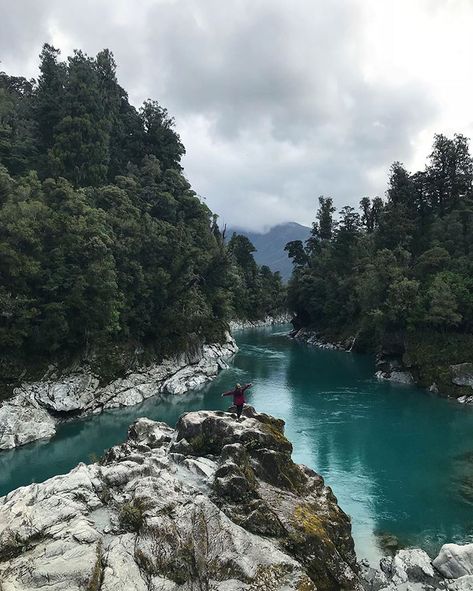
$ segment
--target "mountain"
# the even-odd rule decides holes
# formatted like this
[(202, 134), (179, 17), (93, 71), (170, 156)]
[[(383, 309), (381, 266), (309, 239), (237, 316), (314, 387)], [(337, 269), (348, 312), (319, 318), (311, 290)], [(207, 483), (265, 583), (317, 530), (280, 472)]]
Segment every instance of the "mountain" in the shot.
[(226, 236), (231, 237), (232, 233), (236, 232), (248, 237), (256, 248), (254, 255), (256, 262), (260, 265), (266, 265), (273, 271), (280, 271), (283, 281), (288, 281), (292, 272), (292, 264), (285, 251), (284, 248), (287, 243), (294, 240), (300, 240), (305, 241), (309, 236), (310, 228), (294, 222), (289, 222), (275, 226), (265, 233), (260, 233), (250, 232), (236, 228), (229, 228)]

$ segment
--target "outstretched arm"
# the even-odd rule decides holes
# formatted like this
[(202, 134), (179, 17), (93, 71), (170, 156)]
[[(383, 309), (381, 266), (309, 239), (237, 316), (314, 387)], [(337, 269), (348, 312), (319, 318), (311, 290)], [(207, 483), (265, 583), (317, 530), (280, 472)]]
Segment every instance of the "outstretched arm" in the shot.
[(249, 383), (245, 385), (242, 389), (244, 391), (245, 391), (252, 386), (252, 383)]
[(234, 391), (232, 390), (224, 393), (222, 393), (221, 397), (223, 397), (233, 395)]

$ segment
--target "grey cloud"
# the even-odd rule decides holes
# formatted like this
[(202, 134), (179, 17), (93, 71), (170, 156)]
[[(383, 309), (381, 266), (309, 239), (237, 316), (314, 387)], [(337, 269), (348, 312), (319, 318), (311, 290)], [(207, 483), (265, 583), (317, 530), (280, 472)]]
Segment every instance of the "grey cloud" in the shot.
[[(260, 0), (256, 3), (249, 0), (171, 0), (134, 2), (97, 0), (85, 2), (24, 0), (22, 13), (10, 11), (3, 25), (6, 37), (0, 36), (0, 51), (17, 44), (7, 33), (17, 28), (19, 19), (26, 19), (22, 49), (15, 63), (20, 68), (38, 48), (38, 35), (48, 30), (47, 24), (53, 18), (67, 40), (91, 54), (108, 45), (115, 53), (121, 83), (136, 101), (149, 97), (156, 98), (174, 115), (188, 152), (184, 162), (186, 172), (198, 193), (206, 197), (209, 206), (230, 224), (259, 229), (282, 221), (293, 220), (310, 224), (318, 194), (331, 194), (338, 206), (356, 203), (363, 196), (383, 193), (385, 187), (378, 180), (380, 170), (386, 171), (393, 160), (409, 161), (412, 154), (412, 138), (435, 117), (437, 106), (422, 85), (381, 85), (364, 79), (361, 49), (363, 28), (356, 0)], [(36, 23), (32, 24), (25, 6), (31, 7)]]
[(7, 65), (10, 69), (19, 69), (11, 74), (28, 75), (28, 62), (32, 57), (32, 48), (39, 49), (47, 33), (47, 22), (44, 18), (44, 2), (40, 0), (36, 2), (30, 1), (24, 3), (20, 2), (12, 2), (8, 0), (0, 0), (0, 69), (4, 69)]

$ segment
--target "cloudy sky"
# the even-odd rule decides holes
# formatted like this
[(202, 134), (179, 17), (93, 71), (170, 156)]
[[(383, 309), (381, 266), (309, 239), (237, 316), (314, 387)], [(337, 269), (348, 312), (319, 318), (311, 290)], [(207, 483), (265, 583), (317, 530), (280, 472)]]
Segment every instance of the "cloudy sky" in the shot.
[(473, 134), (473, 0), (16, 0), (0, 0), (0, 68), (11, 74), (36, 76), (41, 43), (48, 42), (61, 49), (65, 58), (76, 47), (92, 55), (106, 46), (116, 54), (119, 80), (137, 106), (146, 98), (155, 98), (175, 116), (177, 127), (186, 147), (185, 172), (197, 191), (226, 223), (260, 231), (282, 221), (312, 222), (317, 195), (331, 195), (337, 205), (356, 204), (363, 195), (384, 195), (389, 165), (399, 159), (412, 171), (424, 166), (434, 132)]

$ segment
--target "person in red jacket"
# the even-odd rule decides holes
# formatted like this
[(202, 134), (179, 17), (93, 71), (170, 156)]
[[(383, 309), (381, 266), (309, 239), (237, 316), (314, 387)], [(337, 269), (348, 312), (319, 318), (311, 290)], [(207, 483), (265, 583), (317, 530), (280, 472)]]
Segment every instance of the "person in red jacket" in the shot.
[(222, 397), (233, 396), (233, 403), (236, 407), (237, 411), (237, 418), (240, 419), (245, 401), (246, 403), (244, 392), (253, 385), (251, 383), (245, 384), (247, 385), (241, 386), (238, 382), (234, 389), (229, 391), (222, 394)]

